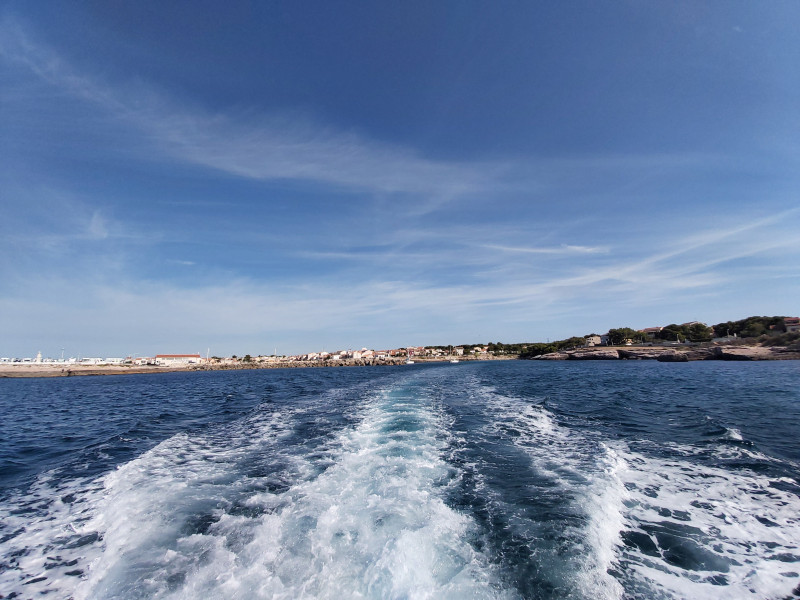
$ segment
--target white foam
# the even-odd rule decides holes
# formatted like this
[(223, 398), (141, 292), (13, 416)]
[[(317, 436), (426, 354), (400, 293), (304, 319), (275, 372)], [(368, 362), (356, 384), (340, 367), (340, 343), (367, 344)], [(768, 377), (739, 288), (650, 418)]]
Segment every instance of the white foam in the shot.
[[(559, 553), (556, 548), (549, 551), (553, 555), (549, 562), (552, 568), (569, 570), (576, 595), (583, 597), (609, 600), (622, 597), (623, 587), (609, 572), (617, 559), (616, 550), (621, 542), (620, 533), (624, 523), (623, 511), (626, 492), (617, 473), (628, 466), (612, 449), (603, 444), (594, 444), (589, 448), (586, 440), (556, 423), (551, 413), (541, 406), (532, 404), (528, 401), (496, 394), (491, 388), (484, 388), (479, 394), (493, 416), (492, 430), (502, 437), (511, 427), (513, 443), (528, 455), (536, 473), (547, 477), (566, 503), (572, 497), (572, 510), (581, 515), (580, 524), (563, 524), (565, 537), (573, 542), (568, 554)], [(547, 562), (540, 553), (540, 560)]]
[(735, 428), (726, 428), (724, 438), (729, 440), (736, 441), (743, 441), (743, 437), (741, 431)]
[[(769, 478), (747, 471), (733, 471), (683, 460), (654, 458), (633, 452), (620, 443), (615, 449), (630, 466), (623, 473), (622, 480), (628, 492), (625, 514), (628, 530), (648, 536), (659, 548), (657, 557), (629, 548), (620, 551), (627, 568), (632, 570), (645, 585), (674, 596), (729, 599), (746, 598), (781, 598), (789, 596), (797, 584), (800, 567), (800, 502), (795, 494), (777, 489)], [(670, 536), (686, 548), (685, 552), (698, 552), (700, 558), (687, 566), (669, 558), (669, 549), (658, 544), (658, 534)], [(727, 585), (718, 585), (723, 578)], [(715, 576), (718, 584), (711, 583)]]
[(272, 443), (277, 435), (286, 429), (280, 414), (273, 414), (245, 423), (242, 430), (234, 433), (239, 439), (210, 440), (179, 434), (105, 476), (96, 478), (67, 478), (57, 471), (45, 473), (25, 494), (17, 494), (0, 505), (0, 511), (6, 540), (0, 544), (0, 556), (12, 566), (0, 574), (1, 589), (5, 592), (16, 592), (24, 596), (49, 592), (64, 597), (114, 597), (111, 589), (95, 589), (95, 583), (114, 576), (122, 563), (142, 567), (160, 559), (153, 555), (159, 544), (167, 544), (184, 522), (183, 518), (203, 506), (225, 501), (226, 489), (230, 494), (235, 464), (265, 443)]
[[(295, 598), (300, 597), (384, 597), (433, 598), (498, 597), (488, 560), (471, 547), (469, 540), (474, 525), (469, 518), (450, 509), (443, 503), (437, 483), (446, 476), (449, 468), (440, 458), (436, 416), (419, 408), (412, 399), (393, 397), (381, 399), (366, 415), (360, 427), (346, 434), (334, 465), (318, 477), (298, 484), (282, 494), (253, 497), (251, 502), (280, 507), (254, 524), (248, 523), (251, 539), (237, 554), (225, 550), (221, 541), (239, 530), (243, 523), (219, 521), (212, 529), (215, 538), (212, 561), (191, 573), (181, 597), (196, 597), (217, 589), (221, 572), (225, 574), (225, 590), (247, 590), (247, 597)], [(418, 431), (392, 430), (398, 419), (417, 422)]]
[(94, 507), (102, 500), (103, 484), (95, 479), (80, 478), (69, 481), (60, 481), (56, 473), (49, 472), (42, 475), (25, 494), (15, 494), (0, 505), (0, 519), (3, 539), (0, 543), (0, 559), (4, 565), (0, 572), (0, 590), (7, 594), (16, 593), (24, 597), (41, 593), (55, 592), (59, 595), (65, 595), (64, 590), (72, 590), (85, 572), (88, 564), (87, 557), (96, 556), (99, 533), (86, 523), (92, 518)]
[[(177, 435), (91, 484), (77, 483), (83, 512), (79, 532), (96, 532), (101, 538), (83, 547), (78, 557), (82, 577), (53, 578), (25, 586), (20, 574), (0, 581), (23, 594), (48, 591), (78, 600), (92, 598), (330, 598), (334, 597), (479, 598), (507, 597), (487, 557), (473, 547), (477, 529), (471, 518), (448, 507), (443, 499), (453, 469), (441, 457), (445, 443), (444, 417), (427, 399), (384, 392), (376, 395), (364, 410), (359, 426), (343, 431), (329, 443), (316, 446), (309, 455), (289, 449), (276, 438), (288, 434), (297, 415), (271, 415), (231, 433), (231, 438)], [(53, 519), (65, 528), (76, 515), (74, 508), (65, 507), (62, 516), (49, 509), (41, 521), (41, 544), (25, 533), (14, 538), (17, 547), (35, 548), (36, 560), (42, 562), (54, 544)], [(264, 484), (267, 477), (245, 475), (248, 464), (262, 453), (279, 456), (286, 464), (281, 472), (290, 485), (276, 488)], [(37, 573), (34, 563), (24, 567), (27, 578)], [(204, 517), (202, 525), (187, 528), (187, 522)]]
[[(704, 466), (698, 458), (709, 455), (717, 459), (738, 458), (770, 462), (770, 458), (744, 447), (721, 444), (713, 448), (671, 445), (666, 448), (653, 447), (654, 453), (667, 449), (675, 459), (658, 459), (630, 450), (626, 444), (592, 439), (593, 434), (559, 426), (549, 411), (528, 401), (505, 397), (485, 388), (482, 398), (493, 416), (495, 433), (503, 435), (513, 428), (512, 441), (529, 455), (536, 472), (548, 477), (562, 491), (564, 499), (573, 498), (588, 519), (573, 539), (575, 558), (586, 559), (583, 567), (577, 569), (578, 585), (582, 596), (613, 598), (623, 596), (729, 599), (789, 597), (798, 583), (800, 568), (800, 501), (795, 494), (776, 488), (772, 480), (751, 471), (731, 471), (722, 467)], [(632, 533), (646, 534), (658, 549), (656, 557), (624, 543), (623, 538)], [(682, 568), (670, 551), (696, 553)], [(678, 544), (684, 546), (673, 550), (658, 542), (657, 534)], [(727, 438), (741, 441), (741, 432), (728, 429)]]

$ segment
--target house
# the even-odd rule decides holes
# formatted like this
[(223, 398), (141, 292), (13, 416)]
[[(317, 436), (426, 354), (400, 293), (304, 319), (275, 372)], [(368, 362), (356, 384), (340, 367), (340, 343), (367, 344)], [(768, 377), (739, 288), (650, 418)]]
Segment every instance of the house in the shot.
[(162, 366), (172, 366), (194, 364), (200, 364), (202, 359), (200, 354), (157, 354), (155, 357), (155, 364)]
[(658, 334), (663, 330), (663, 327), (650, 327), (638, 331), (641, 333), (644, 333), (647, 339), (651, 340), (655, 339)]
[(787, 332), (796, 332), (800, 331), (800, 317), (784, 317), (784, 324)]
[(591, 347), (599, 345), (602, 343), (602, 337), (596, 334), (586, 335), (585, 338), (586, 341), (585, 344), (587, 347)]

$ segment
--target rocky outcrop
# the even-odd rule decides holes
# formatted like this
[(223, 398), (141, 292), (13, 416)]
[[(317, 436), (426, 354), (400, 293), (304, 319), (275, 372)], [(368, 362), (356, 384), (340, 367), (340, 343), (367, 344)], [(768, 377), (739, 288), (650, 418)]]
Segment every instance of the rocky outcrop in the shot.
[(714, 356), (718, 360), (741, 361), (768, 360), (775, 358), (774, 354), (770, 348), (754, 346), (721, 346), (713, 348)]
[(630, 360), (656, 360), (660, 357), (666, 354), (673, 354), (674, 351), (661, 348), (627, 348), (618, 350), (619, 358)]
[(569, 354), (565, 352), (556, 352), (542, 355), (535, 357), (535, 360), (566, 360), (569, 358)]
[(681, 362), (711, 360), (746, 361), (800, 359), (800, 348), (749, 346), (726, 346), (684, 347), (640, 347), (610, 348), (602, 347), (582, 348), (557, 352), (536, 357), (537, 360), (656, 360), (660, 362)]
[(587, 349), (583, 350), (576, 350), (567, 352), (568, 356), (568, 359), (579, 360), (619, 360), (621, 357), (620, 352), (614, 349)]
[(669, 351), (668, 352), (664, 352), (657, 356), (656, 360), (660, 362), (689, 362), (689, 357), (687, 352)]

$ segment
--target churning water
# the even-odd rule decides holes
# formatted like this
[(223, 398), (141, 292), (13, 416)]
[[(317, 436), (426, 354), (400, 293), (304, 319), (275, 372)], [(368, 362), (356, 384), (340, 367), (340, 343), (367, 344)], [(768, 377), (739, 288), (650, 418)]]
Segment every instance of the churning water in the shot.
[(5, 598), (319, 598), (800, 598), (800, 362), (773, 363), (465, 363), (386, 368), (280, 370), (0, 381), (0, 597)]

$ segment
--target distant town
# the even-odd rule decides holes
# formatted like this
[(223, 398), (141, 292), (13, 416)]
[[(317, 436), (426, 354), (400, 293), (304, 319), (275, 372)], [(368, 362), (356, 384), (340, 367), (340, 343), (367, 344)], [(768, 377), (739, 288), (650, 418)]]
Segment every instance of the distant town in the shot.
[(404, 362), (425, 361), (491, 360), (501, 358), (535, 358), (583, 349), (622, 346), (688, 346), (702, 344), (723, 344), (735, 341), (748, 344), (785, 345), (800, 342), (800, 317), (749, 317), (738, 321), (730, 321), (711, 326), (697, 321), (635, 330), (627, 327), (610, 330), (602, 334), (591, 333), (552, 342), (467, 344), (443, 346), (414, 346), (383, 350), (367, 349), (311, 352), (297, 355), (252, 355), (221, 357), (198, 353), (172, 354), (156, 354), (150, 357), (140, 356), (114, 357), (44, 357), (40, 351), (35, 357), (16, 358), (0, 357), (0, 365), (47, 365), (67, 368), (81, 366), (194, 367), (283, 366), (297, 364), (353, 365), (396, 364)]

